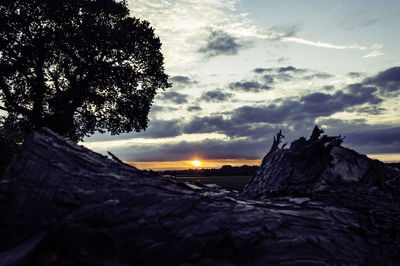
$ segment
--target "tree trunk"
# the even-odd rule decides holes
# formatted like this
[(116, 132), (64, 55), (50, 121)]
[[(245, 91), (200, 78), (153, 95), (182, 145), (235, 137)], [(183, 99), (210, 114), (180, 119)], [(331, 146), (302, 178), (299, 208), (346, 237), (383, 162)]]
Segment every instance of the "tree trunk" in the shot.
[(135, 168), (107, 158), (66, 140), (46, 129), (41, 129), (28, 137), (11, 162), (0, 185), (0, 205), (2, 216), (0, 234), (0, 265), (20, 264), (41, 265), (83, 264), (88, 265), (244, 265), (297, 264), (315, 265), (320, 264), (396, 264), (399, 260), (400, 207), (398, 201), (378, 189), (371, 189), (365, 186), (346, 186), (336, 191), (331, 190), (309, 195), (290, 194), (266, 197), (255, 200), (240, 199), (236, 193), (219, 188), (189, 184), (175, 179), (162, 177), (152, 172), (141, 171)]

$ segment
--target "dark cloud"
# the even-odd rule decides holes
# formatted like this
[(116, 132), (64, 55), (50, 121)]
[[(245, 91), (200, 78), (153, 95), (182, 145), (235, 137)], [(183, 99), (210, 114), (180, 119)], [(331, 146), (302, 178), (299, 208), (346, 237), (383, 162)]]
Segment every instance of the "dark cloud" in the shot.
[(326, 85), (321, 88), (324, 90), (328, 91), (332, 91), (336, 88), (334, 86), (330, 85)]
[(191, 86), (198, 83), (197, 81), (193, 80), (186, 76), (182, 76), (178, 75), (179, 76), (174, 76), (169, 78), (169, 82), (172, 82), (174, 86), (179, 87), (186, 87)]
[(204, 47), (200, 48), (198, 51), (205, 54), (208, 57), (212, 57), (220, 55), (236, 55), (240, 49), (248, 47), (237, 38), (231, 35), (226, 32), (219, 30), (215, 31), (211, 31), (208, 37), (207, 42)]
[(350, 77), (355, 78), (363, 76), (363, 74), (359, 72), (349, 72), (348, 75)]
[(332, 135), (338, 135), (340, 134), (345, 137), (344, 145), (353, 148), (362, 153), (400, 153), (400, 127), (395, 127), (388, 125), (371, 125), (367, 124), (365, 119), (347, 120), (334, 119), (330, 118), (321, 120), (320, 124), (327, 128), (326, 132)]
[(281, 73), (284, 72), (294, 72), (303, 73), (308, 71), (304, 69), (299, 69), (292, 66), (286, 66), (288, 67), (283, 67), (277, 68), (277, 72)]
[(187, 107), (187, 111), (190, 112), (201, 111), (202, 109), (200, 106), (196, 105), (192, 105)]
[(177, 110), (177, 108), (168, 106), (153, 105), (151, 108), (150, 113), (153, 115), (159, 113), (175, 111)]
[(372, 87), (366, 87), (361, 84), (349, 85), (344, 91), (339, 91), (334, 94), (321, 93), (321, 92), (314, 93), (303, 96), (297, 101), (290, 99), (283, 99), (267, 106), (245, 106), (235, 109), (232, 113), (232, 120), (238, 123), (257, 123), (262, 122), (276, 124), (287, 122), (291, 122), (308, 120), (312, 120), (319, 117), (328, 116), (338, 112), (343, 111), (347, 108), (365, 104), (375, 105), (381, 103), (383, 100), (375, 95), (376, 88)]
[(333, 77), (333, 75), (326, 73), (313, 73), (315, 74), (308, 75), (302, 78), (306, 80), (317, 79), (325, 79)]
[(362, 83), (368, 85), (373, 85), (378, 87), (381, 95), (394, 96), (398, 96), (400, 93), (400, 67), (394, 67), (384, 71), (373, 77), (366, 78)]
[(163, 100), (169, 102), (171, 102), (177, 104), (183, 104), (188, 103), (188, 99), (187, 101), (188, 95), (183, 94), (173, 91), (169, 91), (171, 92), (165, 92), (160, 96), (159, 97)]
[(258, 74), (261, 74), (265, 72), (270, 72), (274, 69), (270, 68), (255, 68), (253, 71)]
[(250, 92), (258, 92), (268, 90), (272, 87), (265, 85), (258, 83), (260, 82), (252, 81), (245, 81), (243, 82), (235, 82), (231, 83), (228, 85), (231, 90), (241, 91)]
[(277, 81), (289, 81), (293, 79), (301, 80), (322, 79), (333, 77), (332, 75), (327, 73), (306, 69), (302, 69), (296, 68), (292, 66), (286, 66), (288, 67), (270, 68), (256, 68), (252, 71), (258, 74), (264, 74), (262, 77), (267, 84), (271, 84)]
[(142, 133), (139, 137), (152, 138), (160, 138), (173, 137), (178, 136), (182, 134), (182, 124), (180, 120), (155, 120), (149, 122), (149, 126), (147, 130)]
[(290, 66), (285, 67), (273, 68), (255, 68), (253, 71), (256, 73), (260, 74), (268, 72), (272, 72), (281, 73), (290, 72), (303, 73), (309, 71), (306, 69), (299, 69), (289, 65)]
[(273, 84), (274, 82), (274, 76), (272, 75), (263, 75), (263, 81), (267, 84)]
[(231, 119), (227, 119), (220, 115), (214, 115), (216, 116), (196, 117), (184, 126), (183, 132), (188, 134), (199, 133), (217, 133), (224, 134), (230, 137), (247, 137), (252, 139), (256, 139), (263, 138), (268, 135), (272, 134), (276, 131), (276, 127), (270, 125), (264, 124), (253, 124), (245, 122), (243, 123), (237, 123)]
[(183, 123), (177, 119), (172, 120), (150, 120), (148, 126), (147, 130), (140, 132), (136, 132), (124, 133), (117, 135), (113, 135), (113, 136), (109, 133), (102, 134), (98, 133), (95, 134), (90, 137), (85, 139), (85, 142), (103, 141), (110, 140), (120, 140), (136, 138), (161, 138), (174, 137), (178, 136), (182, 134), (182, 127)]
[(211, 91), (203, 92), (200, 98), (200, 100), (207, 102), (221, 102), (229, 100), (233, 95), (230, 93), (226, 93), (221, 90), (213, 90)]
[(366, 113), (372, 115), (378, 115), (383, 113), (387, 110), (386, 109), (378, 106), (371, 106), (367, 105), (369, 106), (355, 107), (348, 110), (348, 111), (352, 112), (361, 113)]
[[(188, 142), (170, 143), (154, 145), (136, 145), (131, 147), (127, 147), (123, 149), (116, 150), (115, 154), (125, 161), (162, 161), (187, 160), (194, 157), (213, 159), (261, 159), (269, 149), (270, 143), (267, 143), (273, 140), (271, 135), (271, 140), (232, 140), (234, 141), (212, 140), (209, 139), (196, 142)], [(135, 150), (134, 154), (129, 151)]]

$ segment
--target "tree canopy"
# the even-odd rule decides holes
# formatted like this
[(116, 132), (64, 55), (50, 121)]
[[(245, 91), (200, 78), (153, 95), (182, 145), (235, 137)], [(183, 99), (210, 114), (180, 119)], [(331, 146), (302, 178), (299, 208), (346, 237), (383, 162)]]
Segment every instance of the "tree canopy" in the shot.
[(149, 110), (157, 90), (169, 87), (168, 78), (164, 71), (160, 40), (155, 35), (148, 22), (130, 16), (126, 1), (106, 0), (2, 0), (0, 4), (0, 109), (6, 112), (2, 124), (18, 128), (23, 136), (40, 127), (45, 126), (72, 140), (77, 141), (96, 131), (118, 134), (123, 132), (140, 131), (147, 127)]

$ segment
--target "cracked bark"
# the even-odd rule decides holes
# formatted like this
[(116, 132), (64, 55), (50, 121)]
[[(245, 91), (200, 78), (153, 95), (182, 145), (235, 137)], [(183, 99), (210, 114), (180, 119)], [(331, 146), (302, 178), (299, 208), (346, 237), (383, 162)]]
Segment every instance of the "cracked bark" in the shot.
[[(124, 265), (173, 265), (186, 264), (223, 265), (316, 264), (394, 264), (399, 261), (400, 206), (394, 190), (385, 189), (381, 186), (373, 186), (366, 181), (331, 184), (322, 190), (313, 190), (314, 186), (306, 182), (301, 185), (297, 182), (295, 186), (309, 189), (288, 189), (271, 191), (271, 184), (265, 179), (273, 168), (276, 175), (280, 173), (276, 167), (287, 166), (290, 171), (298, 173), (296, 157), (291, 157), (289, 166), (283, 162), (291, 150), (278, 149), (272, 153), (251, 183), (241, 194), (218, 188), (191, 184), (137, 169), (93, 152), (68, 141), (46, 129), (41, 129), (27, 138), (9, 166), (0, 185), (0, 205), (2, 216), (0, 234), (0, 265), (18, 264), (45, 265), (75, 264)], [(394, 188), (398, 186), (397, 179), (388, 179), (391, 183)], [(274, 182), (283, 182), (277, 175)], [(307, 152), (320, 150), (310, 148)], [(258, 186), (258, 190), (250, 190)]]

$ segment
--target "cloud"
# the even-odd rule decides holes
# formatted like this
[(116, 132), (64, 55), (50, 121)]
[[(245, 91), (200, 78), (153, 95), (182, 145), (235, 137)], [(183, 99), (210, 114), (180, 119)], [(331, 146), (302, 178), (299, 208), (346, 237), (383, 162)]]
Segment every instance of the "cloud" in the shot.
[(332, 91), (336, 88), (334, 86), (330, 85), (326, 85), (322, 87), (322, 90), (328, 91)]
[(173, 91), (169, 91), (171, 92), (165, 92), (159, 96), (159, 98), (165, 101), (170, 102), (177, 104), (183, 104), (188, 103), (188, 99), (187, 101), (188, 95), (183, 94)]
[(279, 34), (279, 38), (277, 39), (280, 39), (286, 37), (291, 37), (296, 36), (299, 31), (300, 33), (301, 28), (300, 25), (296, 24), (281, 24), (283, 25), (278, 25), (274, 26), (269, 29), (272, 32), (278, 32)]
[(179, 75), (177, 76), (173, 76), (169, 78), (169, 82), (172, 82), (175, 88), (176, 87), (188, 87), (198, 83), (197, 81), (193, 80), (186, 76)]
[(333, 75), (326, 73), (314, 73), (316, 74), (312, 74), (304, 77), (305, 80), (318, 79), (325, 79), (333, 77)]
[[(260, 159), (265, 155), (271, 146), (273, 135), (278, 131), (271, 129), (264, 133), (263, 138), (253, 139), (249, 138), (243, 139), (226, 140), (208, 139), (200, 141), (190, 142), (181, 142), (158, 144), (139, 145), (122, 147), (114, 151), (122, 160), (132, 161), (162, 161), (185, 160), (189, 158), (197, 157), (211, 159)], [(324, 121), (320, 121), (320, 125), (324, 125), (325, 129), (325, 134), (332, 135), (340, 135), (345, 136), (344, 145), (352, 148), (357, 147), (357, 151), (364, 153), (400, 153), (400, 127), (387, 127), (369, 125), (365, 124), (365, 120), (351, 120), (347, 121), (335, 119), (328, 119)], [(309, 136), (312, 128), (303, 128), (299, 131), (294, 132), (286, 127), (282, 127), (283, 134), (289, 142), (301, 136)]]
[(181, 135), (182, 133), (181, 121), (177, 119), (173, 120), (155, 120), (150, 122), (149, 125), (148, 129), (140, 135), (140, 137), (153, 138), (162, 138), (173, 137)]
[[(208, 139), (207, 140), (192, 142), (183, 142), (152, 145), (139, 145), (116, 150), (115, 153), (122, 159), (128, 161), (174, 161), (187, 160), (192, 157), (211, 159), (260, 159), (265, 155), (269, 147), (266, 143), (270, 140), (232, 140), (228, 141)], [(134, 154), (130, 151), (135, 150)]]
[(168, 120), (159, 120), (153, 119), (149, 121), (149, 126), (145, 131), (137, 132), (124, 133), (117, 135), (112, 135), (108, 133), (101, 134), (97, 133), (87, 138), (85, 138), (85, 142), (96, 142), (100, 141), (121, 140), (126, 140), (134, 138), (150, 138), (154, 139), (159, 138), (165, 138), (174, 137), (178, 136), (182, 134), (182, 121), (178, 119)]
[(233, 95), (230, 93), (226, 93), (221, 90), (217, 89), (218, 90), (206, 91), (208, 92), (203, 92), (200, 98), (199, 99), (206, 102), (221, 102), (229, 100)]
[(387, 110), (386, 109), (381, 107), (375, 106), (365, 106), (361, 107), (356, 107), (349, 110), (358, 113), (366, 113), (372, 115), (378, 115), (383, 113)]
[(248, 47), (244, 43), (237, 38), (228, 33), (221, 30), (212, 30), (207, 38), (205, 45), (198, 50), (200, 53), (204, 53), (208, 57), (214, 57), (220, 55), (236, 55), (240, 49)]
[(268, 90), (272, 87), (265, 85), (258, 83), (260, 82), (254, 81), (244, 81), (242, 82), (234, 82), (229, 84), (228, 87), (232, 90), (236, 91), (253, 92), (258, 92)]
[(384, 52), (383, 52), (379, 50), (375, 51), (373, 51), (363, 56), (365, 58), (377, 57), (378, 56), (384, 55)]
[(377, 86), (381, 95), (392, 96), (396, 96), (400, 95), (400, 67), (393, 67), (379, 73), (378, 75), (364, 79), (363, 84)]
[(196, 105), (190, 105), (192, 106), (188, 106), (186, 110), (189, 112), (201, 111), (202, 109), (200, 106)]
[(371, 18), (369, 19), (365, 19), (360, 22), (356, 23), (352, 22), (342, 22), (338, 24), (338, 26), (344, 29), (349, 30), (353, 30), (357, 29), (364, 28), (380, 24), (383, 22), (381, 19)]
[(348, 76), (352, 78), (357, 78), (363, 76), (363, 73), (357, 72), (350, 72), (349, 71)]
[(333, 49), (340, 50), (355, 50), (366, 51), (370, 50), (372, 51), (362, 57), (374, 57), (379, 56), (385, 54), (380, 50), (384, 49), (382, 44), (375, 44), (371, 46), (364, 46), (356, 44), (340, 45), (325, 42), (317, 41), (312, 41), (300, 38), (294, 37), (288, 37), (286, 38), (282, 38), (283, 41), (293, 42), (296, 43), (311, 46), (323, 48)]
[(263, 78), (263, 80), (265, 83), (270, 85), (274, 83), (274, 77), (275, 77), (277, 76), (269, 75), (264, 75)]
[(244, 137), (254, 139), (260, 139), (272, 134), (277, 130), (275, 126), (264, 124), (254, 124), (245, 122), (243, 123), (238, 123), (220, 115), (213, 115), (215, 116), (195, 117), (188, 123), (184, 125), (183, 132), (187, 134), (200, 133), (217, 133), (224, 134), (232, 138), (240, 137)]
[(255, 68), (253, 71), (258, 74), (261, 74), (267, 72), (285, 73), (288, 72), (303, 73), (309, 71), (306, 69), (299, 69), (294, 67), (290, 65), (286, 67), (272, 68)]
[(353, 84), (348, 86), (342, 91), (338, 91), (334, 94), (330, 94), (318, 92), (302, 96), (299, 100), (294, 100), (290, 98), (286, 98), (278, 100), (274, 103), (262, 106), (243, 106), (236, 109), (232, 112), (232, 120), (237, 123), (265, 123), (280, 124), (286, 122), (294, 123), (298, 121), (310, 120), (314, 120), (319, 117), (329, 116), (335, 113), (346, 110), (347, 108), (365, 104), (375, 105), (381, 103), (383, 100), (375, 95), (377, 89), (373, 87), (366, 87), (361, 84)]
[(283, 81), (289, 81), (293, 79), (300, 80), (323, 79), (325, 79), (333, 77), (331, 74), (323, 72), (307, 69), (302, 69), (296, 68), (292, 66), (286, 66), (288, 67), (270, 68), (256, 68), (252, 71), (257, 74), (262, 74), (262, 78), (266, 84), (272, 84), (278, 81), (282, 82)]
[(150, 113), (153, 115), (159, 113), (174, 111), (175, 111), (178, 109), (173, 107), (167, 106), (153, 105), (151, 108)]
[(344, 120), (328, 118), (320, 120), (319, 124), (324, 126), (326, 132), (332, 135), (336, 135), (340, 134), (345, 137), (344, 145), (352, 148), (356, 148), (357, 151), (363, 153), (400, 153), (400, 127), (387, 125), (371, 125), (367, 124), (365, 119), (349, 120)]
[[(300, 37), (299, 25), (293, 24), (278, 25), (271, 28), (263, 27), (251, 18), (249, 13), (242, 12), (237, 9), (237, 0), (191, 1), (182, 0), (166, 1), (128, 0), (133, 15), (148, 20), (154, 28), (156, 33), (163, 42), (163, 53), (165, 57), (166, 68), (187, 65), (197, 65), (201, 58), (198, 51), (203, 51), (207, 56), (226, 55), (232, 55), (237, 54), (239, 50), (248, 47), (250, 43), (254, 43), (259, 40), (290, 42), (311, 46), (332, 49), (353, 49), (367, 51), (383, 50), (369, 46), (354, 44), (341, 45), (320, 41), (308, 40)], [(204, 45), (204, 38), (208, 39)], [(210, 28), (214, 29), (210, 34)]]

